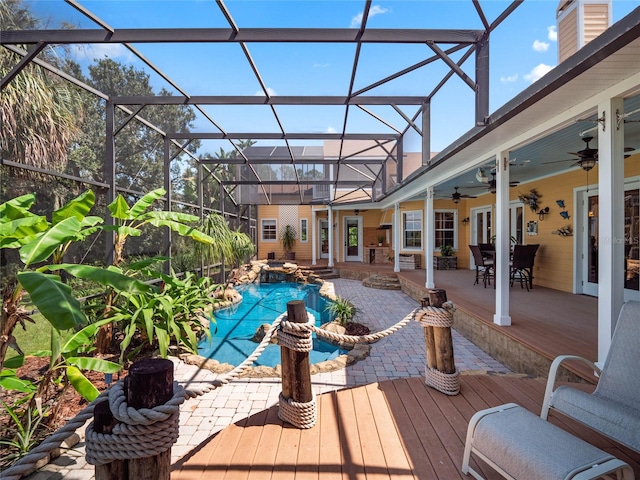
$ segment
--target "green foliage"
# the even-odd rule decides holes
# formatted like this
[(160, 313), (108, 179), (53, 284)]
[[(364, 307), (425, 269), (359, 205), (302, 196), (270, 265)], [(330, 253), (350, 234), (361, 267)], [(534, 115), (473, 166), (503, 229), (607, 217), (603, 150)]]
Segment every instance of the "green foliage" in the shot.
[(58, 331), (54, 329), (51, 336), (51, 349), (32, 353), (36, 356), (50, 357), (49, 368), (39, 386), (38, 394), (46, 387), (45, 382), (47, 378), (57, 379), (62, 375), (67, 377), (62, 380), (67, 380), (80, 395), (88, 401), (93, 401), (99, 394), (99, 390), (83, 375), (82, 370), (88, 370), (106, 373), (115, 373), (121, 371), (121, 365), (105, 360), (88, 356), (92, 350), (93, 340), (100, 325), (108, 322), (104, 321), (89, 325), (75, 333), (64, 341)]
[(449, 257), (454, 255), (455, 251), (452, 246), (451, 246), (447, 244), (443, 244), (440, 248), (440, 253), (442, 257)]
[(223, 216), (215, 213), (211, 213), (204, 218), (198, 229), (203, 233), (215, 240), (211, 243), (207, 244), (196, 244), (196, 251), (203, 257), (205, 263), (209, 264), (220, 261), (224, 258), (230, 258), (234, 255), (231, 246), (231, 231), (228, 226), (226, 221)]
[(230, 259), (234, 266), (237, 266), (247, 261), (255, 252), (255, 247), (250, 237), (244, 233), (239, 231), (231, 231), (230, 238), (231, 250), (232, 254)]
[(130, 207), (122, 195), (118, 195), (114, 201), (107, 206), (112, 216), (116, 221), (116, 225), (103, 227), (107, 230), (115, 230), (115, 254), (114, 265), (118, 266), (123, 260), (123, 252), (126, 241), (129, 236), (140, 236), (144, 225), (148, 224), (158, 227), (167, 227), (182, 236), (189, 237), (199, 242), (210, 245), (215, 243), (214, 238), (187, 224), (196, 223), (199, 219), (195, 216), (177, 212), (171, 212), (155, 210), (151, 210), (155, 202), (163, 198), (166, 192), (162, 187), (146, 194)]
[(0, 438), (0, 445), (4, 445), (7, 449), (8, 453), (0, 458), (0, 466), (7, 466), (26, 455), (39, 442), (38, 429), (45, 415), (36, 409), (30, 407), (25, 410), (21, 409), (19, 404), (7, 405), (4, 401), (0, 401), (4, 409), (7, 413), (11, 422), (3, 432)]
[(159, 348), (161, 356), (166, 358), (171, 342), (196, 354), (198, 341), (196, 333), (199, 329), (209, 336), (210, 332), (200, 316), (216, 301), (211, 297), (217, 286), (207, 277), (197, 278), (188, 271), (182, 279), (150, 271), (164, 282), (161, 295), (149, 293), (133, 293), (126, 291), (119, 292), (109, 313), (109, 320), (117, 323), (126, 335), (120, 344), (122, 361), (126, 352), (135, 336), (140, 333), (144, 344), (151, 344)]
[(344, 326), (348, 323), (353, 321), (360, 313), (356, 306), (349, 300), (340, 296), (336, 296), (335, 300), (329, 302), (325, 309), (334, 320), (337, 321)]
[(297, 239), (297, 233), (296, 228), (288, 224), (281, 230), (280, 236), (280, 240), (284, 250), (289, 253), (294, 247)]

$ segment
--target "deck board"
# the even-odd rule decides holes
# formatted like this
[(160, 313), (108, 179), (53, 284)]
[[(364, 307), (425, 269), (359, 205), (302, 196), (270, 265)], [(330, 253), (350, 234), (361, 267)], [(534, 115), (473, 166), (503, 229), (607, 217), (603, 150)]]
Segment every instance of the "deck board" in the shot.
[[(425, 385), (423, 378), (396, 379), (318, 395), (318, 422), (312, 429), (297, 429), (278, 420), (276, 406), (231, 425), (199, 446), (191, 455), (172, 467), (172, 480), (194, 480), (207, 478), (292, 479), (412, 479), (446, 480), (467, 478), (460, 473), (467, 424), (475, 411), (509, 402), (517, 402), (536, 414), (540, 411), (545, 385), (544, 379), (512, 375), (460, 375), (461, 391), (458, 396), (447, 396)], [(553, 413), (549, 416), (551, 422), (629, 463), (640, 477), (640, 453), (629, 450), (577, 423)], [(472, 459), (473, 464), (490, 480), (502, 478), (481, 462)]]

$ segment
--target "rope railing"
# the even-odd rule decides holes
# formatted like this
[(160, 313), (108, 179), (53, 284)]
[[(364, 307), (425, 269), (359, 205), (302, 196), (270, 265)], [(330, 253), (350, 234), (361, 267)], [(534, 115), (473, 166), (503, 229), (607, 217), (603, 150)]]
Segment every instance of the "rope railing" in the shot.
[[(93, 422), (88, 426), (86, 432), (86, 454), (88, 462), (95, 465), (105, 464), (117, 459), (141, 458), (165, 451), (174, 443), (178, 435), (178, 420), (180, 406), (185, 400), (203, 395), (227, 384), (239, 376), (257, 360), (269, 344), (274, 333), (284, 323), (286, 333), (282, 334), (282, 328), (277, 336), (290, 342), (292, 337), (306, 337), (302, 332), (313, 332), (317, 335), (334, 341), (348, 343), (374, 343), (385, 337), (390, 335), (409, 323), (419, 309), (416, 308), (394, 325), (382, 331), (362, 336), (345, 335), (327, 331), (313, 325), (314, 321), (303, 323), (286, 322), (286, 312), (276, 318), (257, 347), (243, 362), (226, 374), (213, 380), (207, 381), (205, 386), (186, 389), (176, 383), (174, 387), (174, 395), (170, 401), (152, 409), (135, 409), (126, 405), (124, 398), (124, 380), (120, 380), (103, 392), (72, 419), (6, 470), (0, 474), (1, 480), (18, 480), (32, 471), (37, 462), (44, 458), (52, 451), (57, 448), (72, 434), (89, 420), (93, 418), (95, 406), (107, 398), (115, 418), (120, 421), (111, 434), (98, 434), (93, 429)], [(307, 348), (301, 347), (294, 342), (293, 349)]]

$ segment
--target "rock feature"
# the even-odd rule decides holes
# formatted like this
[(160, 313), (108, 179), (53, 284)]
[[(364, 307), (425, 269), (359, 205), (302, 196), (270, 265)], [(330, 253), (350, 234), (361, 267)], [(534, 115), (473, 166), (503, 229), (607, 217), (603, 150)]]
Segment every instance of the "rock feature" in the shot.
[[(266, 323), (259, 326), (256, 330), (251, 340), (256, 343), (261, 343), (271, 326), (271, 325)], [(269, 343), (273, 344), (277, 344), (277, 330), (272, 336)]]

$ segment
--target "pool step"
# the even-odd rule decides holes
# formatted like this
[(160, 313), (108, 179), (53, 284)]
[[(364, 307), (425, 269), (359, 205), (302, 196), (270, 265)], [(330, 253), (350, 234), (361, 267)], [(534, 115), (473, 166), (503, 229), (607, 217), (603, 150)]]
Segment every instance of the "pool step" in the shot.
[(362, 284), (367, 287), (372, 288), (387, 290), (401, 290), (401, 286), (399, 281), (396, 276), (383, 275), (379, 274), (375, 274), (368, 277), (363, 280)]

